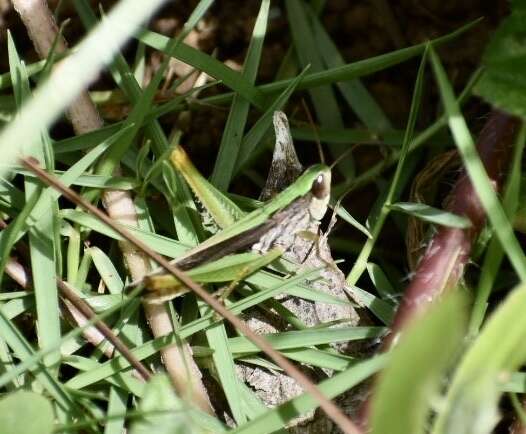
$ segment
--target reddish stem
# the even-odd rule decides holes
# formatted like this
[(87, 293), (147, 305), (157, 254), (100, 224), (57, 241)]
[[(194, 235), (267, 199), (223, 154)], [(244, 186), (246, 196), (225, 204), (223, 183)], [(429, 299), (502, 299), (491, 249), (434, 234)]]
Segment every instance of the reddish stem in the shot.
[[(454, 186), (447, 200), (446, 210), (469, 218), (473, 225), (466, 230), (444, 227), (440, 227), (429, 243), (424, 254), (419, 262), (413, 278), (405, 292), (394, 319), (390, 334), (383, 343), (383, 350), (389, 349), (395, 342), (408, 323), (425, 312), (431, 304), (445, 292), (456, 287), (462, 275), (470, 256), (472, 244), (484, 226), (486, 219), (485, 213), (467, 173), (463, 171)], [(520, 124), (520, 120), (498, 110), (493, 110), (479, 136), (476, 146), (480, 158), (495, 189), (500, 189), (515, 137)], [(370, 406), (369, 400), (362, 406), (362, 425), (366, 427)]]
[[(383, 347), (388, 348), (394, 339), (410, 320), (427, 308), (438, 297), (445, 291), (455, 287), (463, 274), (464, 268), (469, 259), (472, 244), (484, 226), (486, 219), (485, 213), (467, 173), (463, 171), (449, 195), (446, 206), (447, 211), (468, 217), (473, 224), (468, 230), (440, 227), (429, 243), (425, 253), (419, 262), (413, 278), (405, 292), (391, 327), (391, 333)], [(508, 163), (510, 152), (520, 123), (519, 119), (494, 109), (479, 136), (476, 146), (480, 158), (495, 189), (500, 189)]]

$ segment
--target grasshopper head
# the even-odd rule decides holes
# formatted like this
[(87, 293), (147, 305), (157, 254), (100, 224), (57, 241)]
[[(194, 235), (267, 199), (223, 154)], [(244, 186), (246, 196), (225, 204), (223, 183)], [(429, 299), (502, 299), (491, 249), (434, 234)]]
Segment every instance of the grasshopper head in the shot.
[(331, 173), (330, 168), (322, 166), (312, 182), (310, 190), (312, 197), (309, 207), (309, 211), (312, 217), (317, 220), (321, 220), (325, 214), (327, 210), (330, 197), (331, 185)]

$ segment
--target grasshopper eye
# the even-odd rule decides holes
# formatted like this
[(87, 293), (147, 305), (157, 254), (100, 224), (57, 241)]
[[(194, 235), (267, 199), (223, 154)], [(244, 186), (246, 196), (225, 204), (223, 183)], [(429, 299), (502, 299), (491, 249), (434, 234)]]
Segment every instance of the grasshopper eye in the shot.
[(313, 182), (311, 188), (311, 193), (318, 199), (322, 199), (326, 197), (330, 194), (330, 187), (324, 175), (325, 174), (319, 174)]

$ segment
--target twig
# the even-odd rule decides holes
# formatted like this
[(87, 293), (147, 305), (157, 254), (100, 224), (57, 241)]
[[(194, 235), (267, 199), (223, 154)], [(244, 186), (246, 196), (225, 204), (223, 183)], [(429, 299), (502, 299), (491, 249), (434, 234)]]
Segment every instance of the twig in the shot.
[(270, 345), (264, 337), (256, 334), (245, 323), (199, 285), (194, 282), (187, 274), (176, 267), (141, 241), (133, 236), (128, 230), (117, 224), (107, 215), (64, 185), (53, 176), (49, 174), (39, 167), (38, 161), (30, 157), (21, 159), (23, 164), (44, 182), (62, 193), (67, 199), (91, 213), (114, 230), (131, 244), (141, 251), (185, 285), (242, 333), (264, 352), (289, 375), (293, 378), (309, 393), (315, 398), (326, 413), (340, 428), (344, 433), (355, 434), (361, 434), (361, 430), (330, 400), (326, 398), (322, 392), (302, 372)]

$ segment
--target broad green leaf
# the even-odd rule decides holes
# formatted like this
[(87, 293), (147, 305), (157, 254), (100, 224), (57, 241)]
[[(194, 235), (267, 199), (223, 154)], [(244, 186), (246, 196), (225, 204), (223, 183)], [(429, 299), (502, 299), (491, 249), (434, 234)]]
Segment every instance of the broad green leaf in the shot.
[(526, 117), (526, 79), (523, 73), (526, 67), (526, 45), (524, 41), (524, 24), (526, 20), (526, 9), (520, 6), (521, 2), (517, 1), (513, 5), (511, 15), (503, 20), (495, 32), (486, 48), (482, 61), (485, 68), (481, 78), (475, 88), (475, 92), (493, 105), (518, 116)]
[(437, 399), (440, 389), (440, 378), (444, 375), (448, 364), (452, 362), (461, 346), (466, 324), (464, 299), (457, 296), (450, 296), (413, 321), (401, 336), (395, 347), (391, 352), (389, 362), (381, 374), (373, 396), (370, 421), (372, 434), (414, 434), (426, 432), (426, 423), (432, 403)]
[(513, 372), (526, 361), (526, 348), (523, 344), (526, 337), (526, 285), (522, 284), (512, 291), (491, 317), (477, 338), (466, 352), (454, 374), (448, 391), (432, 430), (433, 434), (490, 434), (498, 420), (498, 401), (501, 393), (500, 389), (509, 374)]
[(53, 430), (54, 420), (53, 408), (50, 402), (43, 396), (33, 392), (20, 390), (6, 396), (0, 400), (0, 425), (2, 434), (51, 434)]

